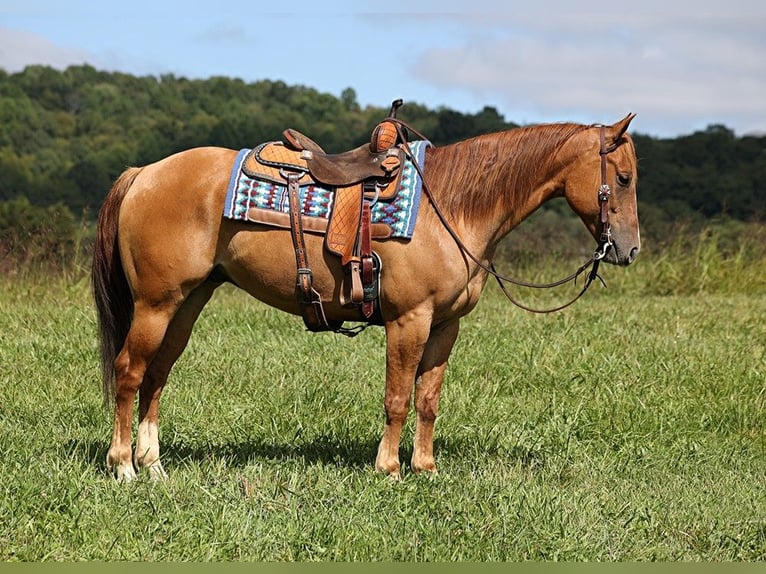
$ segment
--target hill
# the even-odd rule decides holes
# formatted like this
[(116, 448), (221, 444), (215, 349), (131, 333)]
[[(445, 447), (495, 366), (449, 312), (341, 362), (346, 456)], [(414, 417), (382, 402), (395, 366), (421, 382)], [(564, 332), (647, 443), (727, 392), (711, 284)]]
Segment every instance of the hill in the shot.
[[(197, 81), (171, 75), (139, 77), (120, 73), (103, 72), (89, 66), (75, 66), (62, 71), (35, 65), (13, 75), (0, 71), (0, 202), (24, 196), (34, 205), (65, 204), (75, 212), (95, 212), (114, 178), (128, 165), (142, 165), (187, 148), (203, 145), (218, 145), (237, 149), (279, 137), (285, 126), (306, 132), (332, 152), (360, 144), (389, 106), (360, 108), (353, 88), (348, 88), (338, 97), (304, 86), (289, 86), (279, 81), (248, 82), (220, 76)], [(640, 159), (640, 194), (643, 212), (655, 219), (726, 216), (743, 221), (762, 221), (766, 215), (766, 136), (738, 137), (724, 125), (710, 125), (706, 130), (672, 139), (659, 139), (639, 134), (634, 135)], [(422, 105), (407, 102), (400, 115), (438, 145), (517, 126), (489, 106), (474, 115), (443, 108), (431, 110)]]

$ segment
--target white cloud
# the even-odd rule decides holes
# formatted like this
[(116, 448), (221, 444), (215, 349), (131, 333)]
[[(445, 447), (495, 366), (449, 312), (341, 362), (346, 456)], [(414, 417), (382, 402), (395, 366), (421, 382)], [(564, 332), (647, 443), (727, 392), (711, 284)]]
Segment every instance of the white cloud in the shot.
[[(224, 75), (254, 79), (279, 79), (337, 94), (348, 85), (354, 87), (361, 103), (379, 105), (398, 96), (434, 107), (443, 105), (466, 112), (495, 105), (508, 120), (522, 123), (548, 121), (612, 122), (630, 111), (639, 113), (633, 128), (648, 134), (673, 136), (721, 122), (741, 133), (766, 129), (766, 4), (761, 0), (609, 0), (538, 0), (522, 3), (505, 0), (425, 0), (421, 3), (399, 0), (377, 5), (342, 0), (329, 6), (302, 0), (268, 9), (254, 8), (243, 21), (240, 10), (207, 0), (197, 3), (192, 11), (180, 0), (136, 0), (129, 4), (95, 3), (77, 0), (57, 4), (48, 0), (27, 0), (4, 12), (0, 33), (0, 68), (15, 72), (30, 64), (46, 64), (58, 68), (86, 62), (100, 68), (138, 74), (173, 73), (193, 77)], [(153, 18), (143, 16), (151, 6)]]
[(559, 12), (542, 19), (541, 14), (502, 15), (491, 19), (481, 14), (463, 19), (466, 35), (451, 45), (425, 49), (413, 64), (413, 74), (440, 89), (469, 92), (487, 100), (490, 95), (513, 121), (524, 120), (519, 115), (561, 120), (610, 121), (631, 110), (638, 113), (637, 129), (661, 135), (703, 128), (709, 123), (723, 123), (741, 132), (766, 130), (766, 23), (763, 10), (749, 15), (708, 15), (712, 11), (698, 10), (691, 15), (642, 13), (626, 19), (613, 12), (602, 15), (584, 10), (578, 2), (576, 13)]
[(70, 65), (79, 64), (94, 60), (87, 52), (80, 50), (57, 45), (44, 37), (27, 31), (10, 29), (0, 26), (0, 68), (10, 72), (22, 71), (27, 65), (38, 64), (48, 65), (58, 69), (63, 69)]

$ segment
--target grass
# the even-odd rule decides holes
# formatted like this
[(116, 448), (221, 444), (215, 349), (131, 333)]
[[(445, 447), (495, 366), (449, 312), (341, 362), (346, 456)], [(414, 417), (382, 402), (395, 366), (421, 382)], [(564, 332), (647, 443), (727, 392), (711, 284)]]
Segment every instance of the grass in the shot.
[[(641, 261), (628, 270), (606, 269), (610, 289), (596, 288), (568, 311), (549, 316), (530, 315), (510, 306), (492, 285), (476, 311), (465, 319), (445, 383), (436, 442), (439, 476), (413, 475), (406, 464), (398, 484), (372, 471), (383, 420), (383, 330), (371, 329), (355, 339), (304, 333), (300, 319), (279, 313), (230, 288), (221, 289), (200, 318), (190, 345), (171, 376), (161, 412), (161, 441), (168, 480), (156, 484), (147, 479), (121, 486), (106, 475), (103, 463), (111, 432), (111, 415), (101, 405), (94, 315), (85, 282), (22, 279), (0, 281), (0, 557), (3, 561), (80, 560), (434, 561), (601, 560), (759, 561), (766, 559), (766, 389), (766, 292), (761, 283), (731, 281), (729, 289), (679, 280), (671, 290), (658, 289), (658, 282), (689, 272), (700, 260), (678, 258), (679, 271), (668, 258)], [(402, 461), (410, 459), (412, 424), (404, 431)], [(741, 262), (740, 274), (764, 268), (757, 262)]]

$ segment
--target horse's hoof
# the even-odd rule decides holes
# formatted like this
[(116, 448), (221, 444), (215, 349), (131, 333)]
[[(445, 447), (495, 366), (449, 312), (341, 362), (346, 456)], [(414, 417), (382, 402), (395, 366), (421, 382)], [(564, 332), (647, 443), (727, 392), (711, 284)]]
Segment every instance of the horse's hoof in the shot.
[(434, 458), (430, 457), (421, 461), (412, 460), (412, 469), (414, 473), (429, 473), (437, 476), (438, 472)]
[(131, 464), (127, 465), (120, 465), (120, 467), (112, 469), (112, 473), (116, 480), (120, 483), (127, 483), (132, 481), (137, 480), (138, 476), (135, 470)]
[(113, 456), (111, 452), (107, 454), (106, 461), (106, 470), (119, 482), (129, 482), (137, 479), (137, 473), (130, 459), (126, 462), (117, 456)]
[(376, 461), (375, 468), (376, 471), (385, 474), (390, 478), (397, 481), (401, 479), (400, 472), (400, 465), (398, 461), (390, 462), (386, 464), (382, 463)]

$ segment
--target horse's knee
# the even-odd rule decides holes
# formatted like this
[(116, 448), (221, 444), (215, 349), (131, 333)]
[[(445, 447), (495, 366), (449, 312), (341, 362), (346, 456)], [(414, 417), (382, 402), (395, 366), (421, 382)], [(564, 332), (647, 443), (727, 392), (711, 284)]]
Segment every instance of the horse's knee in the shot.
[(409, 409), (410, 403), (409, 396), (399, 397), (401, 396), (395, 396), (391, 397), (386, 397), (385, 404), (385, 411), (389, 422), (401, 422), (406, 419)]
[(416, 410), (418, 417), (421, 421), (433, 423), (436, 419), (438, 415), (438, 399), (432, 399), (428, 400), (421, 400), (416, 403)]
[(419, 419), (425, 422), (434, 422), (438, 415), (440, 397), (440, 393), (438, 390), (427, 392), (421, 387), (416, 389), (415, 404), (416, 411)]

